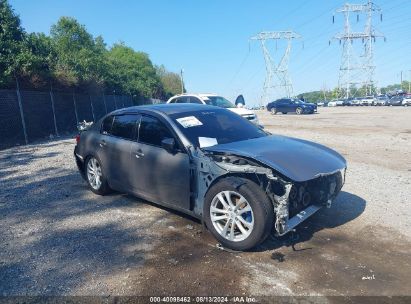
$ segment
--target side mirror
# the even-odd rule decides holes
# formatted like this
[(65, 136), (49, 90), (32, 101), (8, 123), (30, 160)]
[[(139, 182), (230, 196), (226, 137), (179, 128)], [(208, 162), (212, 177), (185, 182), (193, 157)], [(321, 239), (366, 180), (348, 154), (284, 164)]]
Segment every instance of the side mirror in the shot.
[(168, 152), (174, 154), (176, 150), (176, 146), (174, 138), (166, 138), (162, 140), (161, 143), (162, 148), (163, 148)]

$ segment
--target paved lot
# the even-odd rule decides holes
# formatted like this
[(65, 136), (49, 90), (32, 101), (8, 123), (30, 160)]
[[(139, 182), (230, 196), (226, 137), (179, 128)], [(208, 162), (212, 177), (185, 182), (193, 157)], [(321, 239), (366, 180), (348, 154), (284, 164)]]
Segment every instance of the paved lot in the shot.
[(346, 184), (332, 208), (321, 211), (297, 229), (297, 233), (278, 239), (272, 237), (253, 252), (231, 253), (217, 249), (215, 240), (195, 220), (123, 194), (100, 197), (88, 191), (85, 183), (77, 172), (72, 155), (74, 140), (66, 139), (0, 151), (0, 295), (253, 295), (410, 295), (411, 265), (411, 109), (362, 107), (358, 108), (320, 108), (319, 114), (306, 116), (258, 113), (262, 122), (270, 132), (317, 141), (340, 151), (348, 160), (349, 168)]

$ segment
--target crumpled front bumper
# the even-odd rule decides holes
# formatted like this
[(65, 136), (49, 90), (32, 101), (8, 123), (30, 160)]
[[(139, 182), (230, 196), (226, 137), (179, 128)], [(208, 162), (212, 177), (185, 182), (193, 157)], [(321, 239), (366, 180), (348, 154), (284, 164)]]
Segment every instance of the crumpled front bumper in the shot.
[(316, 205), (314, 204), (309, 206), (305, 209), (301, 211), (297, 214), (291, 218), (285, 221), (283, 228), (284, 229), (282, 233), (277, 232), (279, 236), (280, 235), (284, 235), (291, 231), (297, 226), (304, 221), (313, 215), (319, 210), (325, 206)]
[(332, 203), (344, 185), (345, 181), (346, 167), (334, 173), (321, 175), (316, 179), (325, 179), (326, 188), (321, 189), (329, 191), (325, 196), (323, 194), (321, 199), (312, 201), (308, 206), (293, 213), (291, 213), (291, 205), (293, 204), (290, 198), (290, 191), (293, 186), (289, 185), (286, 188), (286, 195), (279, 197), (277, 195), (277, 205), (275, 209), (276, 213), (276, 217), (275, 228), (277, 237), (287, 234), (289, 232), (294, 230), (294, 228), (313, 215), (319, 210), (324, 207), (330, 208)]

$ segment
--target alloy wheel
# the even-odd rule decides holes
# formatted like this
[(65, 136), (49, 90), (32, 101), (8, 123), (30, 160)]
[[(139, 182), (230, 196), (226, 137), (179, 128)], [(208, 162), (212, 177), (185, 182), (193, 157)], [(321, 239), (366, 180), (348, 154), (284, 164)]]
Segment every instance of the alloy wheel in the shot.
[(239, 242), (244, 240), (252, 233), (254, 226), (254, 214), (251, 206), (245, 198), (240, 194), (234, 191), (222, 191), (215, 196), (211, 203), (210, 210), (210, 215), (211, 221), (215, 229), (221, 236), (230, 241)]
[(101, 187), (102, 183), (102, 174), (101, 167), (99, 163), (96, 158), (92, 157), (93, 158), (90, 158), (87, 164), (87, 176), (89, 183), (93, 189), (97, 190)]

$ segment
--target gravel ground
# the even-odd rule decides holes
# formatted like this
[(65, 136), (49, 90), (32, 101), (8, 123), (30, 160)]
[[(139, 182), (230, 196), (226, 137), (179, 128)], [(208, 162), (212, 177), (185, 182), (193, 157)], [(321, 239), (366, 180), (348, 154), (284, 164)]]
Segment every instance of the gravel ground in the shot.
[(78, 173), (72, 155), (74, 139), (63, 139), (0, 151), (0, 295), (269, 295), (411, 295), (409, 286), (411, 261), (411, 203), (411, 108), (355, 107), (349, 108), (320, 108), (319, 114), (306, 116), (259, 113), (260, 121), (272, 132), (317, 141), (338, 150), (347, 158), (349, 166), (346, 184), (331, 209), (322, 210), (298, 228), (296, 233), (277, 239), (272, 236), (253, 252), (231, 253), (218, 249), (212, 236), (194, 219), (124, 194), (114, 194), (103, 197), (92, 194)]

